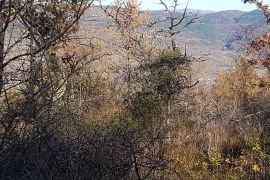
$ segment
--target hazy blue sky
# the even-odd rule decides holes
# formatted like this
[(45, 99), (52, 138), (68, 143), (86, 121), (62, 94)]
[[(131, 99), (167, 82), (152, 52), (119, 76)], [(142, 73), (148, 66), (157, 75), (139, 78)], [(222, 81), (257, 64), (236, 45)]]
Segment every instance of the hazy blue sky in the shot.
[[(227, 10), (235, 10), (250, 11), (255, 9), (257, 8), (253, 5), (250, 5), (242, 3), (241, 0), (190, 0), (189, 3), (189, 8), (201, 10), (212, 10), (216, 11)], [(158, 4), (159, 0), (140, 0), (142, 3), (141, 9), (160, 9), (163, 7)], [(184, 8), (187, 1), (188, 0), (179, 0), (183, 6), (179, 8), (182, 9)], [(172, 0), (164, 0), (165, 3), (166, 1), (169, 5)], [(270, 0), (264, 0), (265, 3), (270, 4)], [(107, 2), (113, 2), (113, 0), (107, 0)]]

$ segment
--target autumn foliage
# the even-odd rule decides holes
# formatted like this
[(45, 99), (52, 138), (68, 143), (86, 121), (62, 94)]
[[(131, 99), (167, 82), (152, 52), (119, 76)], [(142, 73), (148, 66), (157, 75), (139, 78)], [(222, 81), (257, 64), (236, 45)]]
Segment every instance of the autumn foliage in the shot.
[[(140, 3), (135, 0), (116, 0), (112, 6), (104, 5), (101, 0), (100, 5), (94, 6), (93, 1), (13, 1), (0, 1), (0, 179), (158, 179), (270, 179), (270, 102), (270, 35), (266, 33), (259, 36), (247, 45), (246, 54), (242, 54), (234, 68), (220, 74), (213, 85), (204, 85), (193, 78), (193, 63), (196, 59), (188, 55), (187, 51), (179, 49), (175, 37), (180, 34), (181, 30), (196, 21), (197, 14), (188, 13), (186, 7), (183, 14), (177, 12), (180, 0), (173, 0), (172, 7), (160, 0), (166, 15), (165, 20), (153, 21), (146, 11), (140, 10)], [(95, 15), (92, 11), (101, 13), (103, 28), (96, 28), (86, 17)], [(244, 3), (255, 3), (267, 18), (269, 25), (270, 15), (268, 6), (257, 0), (245, 0)], [(262, 75), (257, 72), (257, 65), (263, 66), (267, 73)], [(159, 29), (160, 23), (166, 21), (169, 25), (163, 30)], [(170, 42), (164, 41), (165, 46), (159, 45), (165, 36), (169, 37)], [(86, 33), (80, 27), (88, 23)], [(100, 33), (102, 37), (95, 37)]]

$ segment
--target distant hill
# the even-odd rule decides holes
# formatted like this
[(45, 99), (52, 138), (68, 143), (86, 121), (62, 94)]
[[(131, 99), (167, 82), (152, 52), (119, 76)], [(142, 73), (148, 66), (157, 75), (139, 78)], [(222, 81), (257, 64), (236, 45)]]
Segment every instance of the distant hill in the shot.
[[(200, 10), (192, 9), (188, 8), (187, 11), (189, 13), (197, 13), (198, 12), (200, 14), (206, 14), (215, 13), (215, 11), (207, 10)], [(177, 11), (180, 13), (183, 13), (185, 10), (186, 9), (182, 9)]]
[[(224, 49), (229, 50), (236, 50), (235, 44), (240, 41), (243, 41), (245, 35), (243, 31), (245, 29), (247, 29), (255, 34), (260, 32), (266, 28), (266, 20), (264, 16), (260, 10), (256, 10), (249, 12), (245, 12), (237, 10), (230, 10), (226, 11), (217, 12), (209, 11), (199, 11), (199, 18), (197, 19), (196, 23), (192, 24), (186, 28), (182, 29), (183, 32), (182, 35), (199, 39), (202, 43), (215, 45), (216, 48)], [(161, 11), (151, 11), (150, 15), (152, 19), (159, 18), (166, 15)], [(197, 13), (198, 11), (193, 9), (188, 9), (188, 13)], [(180, 14), (184, 12), (184, 10), (179, 10), (178, 13)], [(158, 26), (166, 26), (166, 22)]]
[(253, 27), (261, 27), (266, 25), (266, 19), (262, 12), (263, 11), (258, 10), (254, 10), (254, 11), (247, 12), (238, 17), (237, 21), (241, 24), (245, 24), (249, 25)]
[[(177, 37), (180, 47), (184, 45), (187, 47), (188, 51), (191, 55), (199, 57), (203, 54), (209, 54), (206, 58), (207, 62), (197, 63), (194, 65), (199, 68), (200, 74), (204, 74), (204, 80), (208, 83), (209, 79), (214, 80), (218, 72), (232, 68), (238, 55), (238, 47), (239, 42), (244, 42), (248, 41), (244, 30), (247, 29), (252, 33), (257, 34), (267, 30), (266, 22), (265, 18), (260, 10), (255, 10), (250, 12), (246, 12), (235, 10), (229, 10), (227, 11), (215, 12), (203, 13), (199, 13), (199, 17), (196, 23), (191, 25), (186, 28), (182, 29), (182, 33)], [(150, 12), (151, 18), (160, 17), (164, 16), (163, 12), (153, 11), (155, 12)], [(195, 9), (190, 11), (194, 13)], [(163, 27), (167, 24), (162, 24)], [(178, 13), (182, 13), (180, 10)]]
[[(200, 72), (200, 78), (203, 77), (207, 82), (214, 79), (220, 71), (231, 69), (235, 64), (235, 59), (237, 59), (238, 54), (237, 50), (238, 46), (237, 47), (238, 42), (244, 42), (248, 40), (244, 38), (246, 33), (242, 31), (247, 28), (250, 31), (255, 34), (261, 33), (263, 31), (267, 30), (266, 22), (265, 18), (260, 10), (255, 10), (250, 12), (246, 12), (235, 10), (230, 10), (226, 11), (217, 12), (209, 11), (199, 11), (199, 17), (195, 23), (185, 28), (178, 27), (182, 31), (176, 38), (179, 43), (179, 48), (185, 48), (186, 46), (189, 54), (195, 57), (199, 57), (206, 54), (206, 61), (197, 63), (194, 63), (194, 67), (198, 67), (198, 72)], [(99, 8), (94, 8), (91, 13), (84, 16), (83, 26), (86, 31), (94, 27), (99, 29), (108, 26), (113, 26), (113, 23), (106, 21), (104, 13)], [(148, 13), (151, 19), (163, 19), (168, 15), (163, 11), (149, 11)], [(157, 25), (158, 28), (165, 28), (168, 24), (165, 22)], [(188, 14), (191, 15), (198, 11), (193, 9), (188, 9)], [(98, 30), (94, 36), (104, 38), (105, 31), (99, 35), (97, 35)], [(176, 13), (182, 14), (184, 10), (180, 10)], [(93, 15), (95, 20), (90, 20)]]
[(211, 41), (211, 43), (219, 44), (221, 42), (226, 40), (227, 36), (229, 36), (238, 26), (236, 22), (237, 18), (244, 14), (244, 12), (238, 11), (221, 11), (223, 12), (219, 12), (203, 15), (199, 15), (200, 17), (197, 21), (197, 23), (193, 24), (184, 30), (184, 32), (188, 32), (194, 34), (194, 36), (198, 37), (208, 42)]

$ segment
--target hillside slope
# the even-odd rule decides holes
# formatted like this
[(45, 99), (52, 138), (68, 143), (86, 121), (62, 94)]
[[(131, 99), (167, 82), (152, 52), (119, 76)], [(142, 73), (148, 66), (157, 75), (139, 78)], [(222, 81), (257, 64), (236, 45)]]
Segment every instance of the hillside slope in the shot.
[[(181, 33), (176, 36), (179, 47), (183, 49), (187, 46), (187, 52), (194, 57), (199, 57), (207, 55), (204, 62), (198, 62), (194, 63), (194, 67), (198, 73), (200, 78), (201, 78), (208, 83), (214, 80), (218, 73), (225, 70), (230, 69), (235, 65), (235, 59), (237, 59), (238, 54), (237, 50), (238, 46), (237, 44), (242, 41), (246, 41), (244, 29), (249, 29), (252, 33), (257, 34), (266, 29), (266, 20), (261, 11), (257, 10), (246, 12), (235, 10), (217, 12), (205, 11), (201, 12), (197, 21), (186, 28), (183, 28)], [(106, 33), (105, 26), (114, 26), (111, 22), (106, 21), (104, 14), (100, 9), (95, 8), (93, 13), (88, 13), (94, 17), (86, 16), (83, 19), (96, 19), (93, 21), (86, 21), (83, 26), (86, 32), (89, 29), (93, 29), (93, 25), (98, 30), (94, 33), (96, 38), (97, 37), (103, 38), (111, 35)], [(152, 20), (161, 19), (167, 16), (164, 11), (150, 11), (148, 14)], [(163, 23), (157, 25), (158, 28), (166, 28), (167, 24), (163, 22)], [(197, 11), (195, 10), (189, 10), (189, 15)], [(177, 13), (181, 15), (182, 11), (180, 9)], [(100, 30), (104, 28), (104, 32)], [(107, 36), (103, 36), (105, 32)], [(110, 37), (107, 38), (109, 41)]]
[[(196, 72), (195, 72), (202, 81), (208, 84), (212, 84), (218, 73), (230, 69), (234, 66), (239, 53), (238, 50), (242, 43), (244, 44), (252, 38), (246, 33), (258, 34), (267, 29), (265, 18), (260, 10), (255, 10), (250, 12), (246, 12), (235, 10), (228, 10), (228, 11), (201, 13), (197, 21), (186, 28), (182, 29), (182, 33), (177, 36), (177, 39), (179, 43), (179, 47), (186, 47), (190, 55), (197, 57), (207, 54), (205, 62), (197, 62), (193, 64)], [(152, 11), (150, 15), (152, 19), (158, 18), (165, 16), (164, 12)], [(167, 26), (164, 22), (161, 26)]]

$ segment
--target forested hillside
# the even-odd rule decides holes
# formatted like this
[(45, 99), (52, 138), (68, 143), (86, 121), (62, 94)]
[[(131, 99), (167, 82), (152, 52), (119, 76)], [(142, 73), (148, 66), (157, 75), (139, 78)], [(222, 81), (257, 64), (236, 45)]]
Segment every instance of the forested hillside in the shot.
[[(243, 3), (255, 4), (259, 10), (250, 12), (232, 11), (215, 12), (203, 11), (201, 14), (191, 9), (180, 10), (180, 0), (172, 0), (171, 5), (159, 0), (164, 11), (146, 11), (140, 9), (140, 3), (135, 0), (117, 0), (109, 6), (102, 1), (88, 0), (45, 1), (41, 0), (1, 0), (0, 5), (0, 179), (7, 180), (38, 180), (131, 179), (177, 179), (270, 179), (270, 61), (270, 36), (269, 32), (270, 10), (265, 3), (255, 0), (244, 0)], [(235, 62), (231, 63), (234, 56)]]

